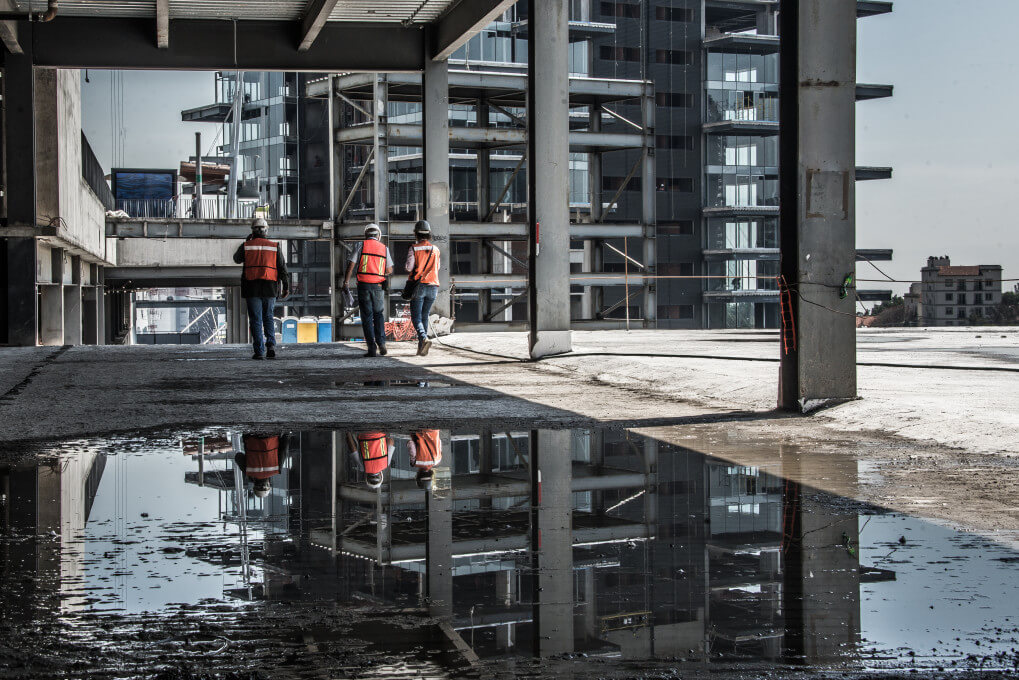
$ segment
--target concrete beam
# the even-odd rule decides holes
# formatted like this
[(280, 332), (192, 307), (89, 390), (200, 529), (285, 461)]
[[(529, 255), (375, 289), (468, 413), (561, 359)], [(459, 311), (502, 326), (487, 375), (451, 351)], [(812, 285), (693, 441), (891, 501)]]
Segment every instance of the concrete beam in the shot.
[(781, 272), (791, 291), (783, 326), (784, 350), (781, 356), (779, 407), (804, 412), (824, 404), (856, 397), (855, 296), (840, 298), (838, 286), (855, 271), (855, 172), (856, 0), (782, 0), (781, 106), (782, 112), (780, 162), (781, 204)]
[(568, 352), (572, 349), (570, 329), (569, 244), (568, 173), (569, 149), (568, 6), (566, 0), (529, 0), (530, 38), (528, 42), (528, 127), (527, 134), (529, 206), (529, 335), (530, 357), (535, 358)]
[(298, 48), (298, 52), (305, 52), (309, 50), (328, 20), (330, 15), (338, 0), (309, 0), (302, 22), (301, 31), (301, 38)]
[[(319, 72), (340, 71), (421, 71), (423, 64), (424, 42), (423, 31), (417, 27), (391, 23), (330, 22), (324, 25), (313, 45), (301, 53), (294, 45), (294, 24), (288, 21), (256, 20), (226, 21), (220, 20), (174, 19), (174, 42), (162, 49), (152, 39), (151, 18), (107, 17), (83, 17), (60, 15), (50, 23), (33, 22), (35, 65), (66, 68), (291, 71)], [(18, 21), (19, 32), (27, 29), (28, 21)]]
[[(106, 236), (113, 238), (183, 238), (242, 239), (251, 234), (251, 221), (246, 219), (186, 219), (164, 218), (107, 218), (106, 223)], [(269, 238), (292, 240), (331, 240), (333, 236), (332, 222), (320, 220), (285, 220), (270, 222)]]
[[(527, 223), (479, 222), (460, 222), (452, 221), (450, 225), (449, 237), (454, 240), (485, 239), (501, 241), (528, 240)], [(574, 223), (569, 225), (570, 239), (599, 239), (628, 237), (641, 238), (647, 229), (639, 224)], [(336, 228), (336, 237), (341, 240), (361, 240), (363, 236), (364, 223), (339, 224)], [(390, 222), (390, 238), (403, 239), (412, 239), (414, 222)]]
[(169, 17), (170, 13), (169, 6), (169, 0), (156, 0), (156, 40), (157, 48), (162, 49), (169, 49)]
[(209, 265), (207, 266), (146, 267), (118, 267), (106, 268), (105, 275), (108, 284), (132, 286), (139, 288), (162, 287), (196, 286), (200, 284), (210, 286), (236, 286), (240, 279), (242, 272), (242, 266), (223, 266)]
[(516, 0), (472, 0), (468, 2), (459, 2), (440, 19), (431, 38), (430, 53), (433, 60), (444, 61), (452, 54), (497, 17), (515, 4)]

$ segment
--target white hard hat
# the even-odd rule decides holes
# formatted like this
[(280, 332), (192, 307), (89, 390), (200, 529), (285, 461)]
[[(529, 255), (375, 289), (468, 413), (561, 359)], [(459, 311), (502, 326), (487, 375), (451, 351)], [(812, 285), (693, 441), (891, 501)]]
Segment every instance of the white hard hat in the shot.
[(253, 230), (268, 230), (268, 222), (261, 216), (253, 218), (251, 226)]
[(372, 473), (366, 475), (366, 482), (367, 486), (371, 489), (378, 489), (381, 485), (383, 481), (383, 475), (379, 473)]
[(364, 229), (364, 233), (365, 237), (381, 236), (381, 229), (377, 224), (373, 223), (369, 223)]

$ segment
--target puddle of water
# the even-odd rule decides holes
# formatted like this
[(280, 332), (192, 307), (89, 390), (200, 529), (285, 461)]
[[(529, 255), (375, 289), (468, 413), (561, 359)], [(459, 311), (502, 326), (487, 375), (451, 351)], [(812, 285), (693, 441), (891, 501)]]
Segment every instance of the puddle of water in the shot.
[(343, 380), (335, 382), (335, 386), (340, 387), (365, 388), (376, 388), (380, 387), (393, 388), (418, 388), (453, 387), (466, 386), (463, 382), (448, 380), (416, 379), (409, 379), (361, 380)]
[[(908, 517), (886, 514), (800, 485), (783, 477), (780, 457), (764, 468), (741, 466), (689, 449), (619, 430), (453, 431), (385, 432), (374, 430), (245, 433), (228, 429), (127, 444), (111, 441), (64, 445), (27, 463), (1, 464), (0, 627), (8, 643), (0, 646), (0, 668), (89, 654), (97, 668), (123, 666), (125, 655), (148, 667), (164, 667), (197, 652), (240, 669), (273, 652), (271, 663), (379, 676), (439, 676), (447, 670), (541, 656), (580, 655), (575, 665), (650, 659), (716, 664), (751, 663), (786, 669), (791, 664), (857, 669), (1013, 669), (1019, 664), (1019, 554), (985, 539)], [(858, 475), (855, 464), (831, 473)], [(597, 674), (611, 673), (612, 666), (591, 666)]]

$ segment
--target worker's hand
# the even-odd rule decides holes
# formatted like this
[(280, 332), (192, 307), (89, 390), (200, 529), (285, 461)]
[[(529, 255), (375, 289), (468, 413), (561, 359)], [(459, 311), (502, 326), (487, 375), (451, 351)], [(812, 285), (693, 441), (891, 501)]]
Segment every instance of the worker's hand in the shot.
[(290, 291), (285, 289), (279, 299), (281, 300), (285, 300), (289, 298), (290, 296)]

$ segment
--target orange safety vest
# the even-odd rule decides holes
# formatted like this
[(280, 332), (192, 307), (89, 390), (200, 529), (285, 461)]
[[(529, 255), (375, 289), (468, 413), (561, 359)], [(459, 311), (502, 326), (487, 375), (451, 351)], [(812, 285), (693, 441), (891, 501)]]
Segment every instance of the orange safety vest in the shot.
[(423, 430), (412, 434), (411, 437), (416, 449), (416, 455), (413, 463), (416, 467), (426, 469), (431, 468), (439, 464), (442, 459), (440, 439), (440, 430)]
[(420, 243), (416, 243), (412, 246), (414, 254), (415, 262), (413, 274), (420, 283), (430, 285), (439, 285), (438, 271), (439, 269), (439, 250), (429, 241), (426, 240)]
[(362, 283), (382, 283), (385, 279), (387, 264), (387, 247), (376, 239), (366, 239), (362, 245), (362, 250), (357, 269), (357, 282)]
[(245, 476), (254, 479), (267, 479), (280, 473), (279, 456), (279, 436), (261, 437), (247, 435), (242, 438), (245, 451)]
[(359, 453), (365, 469), (365, 474), (377, 474), (383, 472), (388, 466), (388, 442), (385, 432), (371, 432), (357, 435)]
[(278, 247), (276, 242), (262, 238), (248, 239), (244, 244), (244, 263), (243, 268), (245, 280), (258, 280), (277, 281), (276, 259)]

